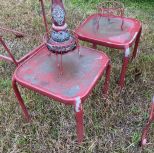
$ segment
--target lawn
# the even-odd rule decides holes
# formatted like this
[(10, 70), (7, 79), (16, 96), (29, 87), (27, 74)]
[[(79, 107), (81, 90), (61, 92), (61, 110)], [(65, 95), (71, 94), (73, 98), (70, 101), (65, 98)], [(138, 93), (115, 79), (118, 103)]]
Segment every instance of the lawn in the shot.
[[(84, 108), (85, 114), (84, 119), (86, 136), (82, 145), (77, 145), (76, 140), (74, 112), (73, 107), (69, 106), (65, 106), (43, 96), (20, 87), (21, 92), (32, 118), (32, 123), (27, 123), (24, 119), (11, 85), (11, 77), (16, 67), (12, 64), (0, 61), (0, 153), (52, 153), (50, 152), (62, 153), (69, 152), (74, 153), (78, 152), (95, 153), (154, 153), (154, 124), (151, 128), (149, 135), (149, 141), (152, 143), (143, 149), (138, 145), (143, 127), (148, 117), (148, 111), (154, 91), (154, 0), (120, 0), (124, 2), (126, 9), (125, 16), (136, 18), (142, 22), (143, 30), (138, 54), (136, 59), (129, 64), (129, 66), (126, 78), (126, 87), (119, 93), (117, 82), (120, 72), (122, 55), (116, 50), (99, 46), (99, 50), (102, 50), (108, 54), (112, 60), (112, 69), (110, 91), (108, 99), (104, 100), (101, 95), (103, 78), (99, 83), (84, 104)], [(7, 33), (4, 38), (11, 49), (16, 58), (19, 58), (38, 45), (41, 41), (41, 39), (45, 30), (42, 23), (41, 13), (38, 0), (0, 0), (0, 26), (10, 27), (28, 34), (29, 36), (22, 38), (17, 38)], [(102, 0), (65, 0), (65, 5), (67, 13), (67, 21), (70, 28), (74, 29), (79, 23), (96, 10), (95, 5)], [(50, 6), (49, 1), (46, 1), (46, 10), (48, 16), (50, 16)], [(4, 53), (4, 51), (0, 45), (0, 53)], [(88, 45), (90, 44), (81, 42), (82, 45), (90, 46)], [(48, 18), (48, 22), (50, 25), (50, 18)]]

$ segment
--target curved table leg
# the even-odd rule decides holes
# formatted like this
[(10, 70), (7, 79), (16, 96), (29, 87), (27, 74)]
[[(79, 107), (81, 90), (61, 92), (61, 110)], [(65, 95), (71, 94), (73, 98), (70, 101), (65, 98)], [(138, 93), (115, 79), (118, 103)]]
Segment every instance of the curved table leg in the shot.
[(106, 96), (108, 94), (109, 86), (110, 78), (111, 68), (111, 64), (109, 63), (106, 69), (106, 76), (103, 90), (103, 92)]
[(138, 48), (138, 46), (140, 39), (142, 31), (142, 27), (141, 27), (136, 39), (134, 48), (132, 56), (132, 58), (133, 60), (136, 56)]
[(122, 89), (124, 86), (125, 81), (125, 77), (128, 65), (129, 61), (130, 52), (130, 48), (129, 47), (125, 49), (125, 56), (124, 56), (122, 68), (120, 76), (119, 84)]
[(80, 97), (77, 97), (76, 99), (74, 108), (75, 112), (76, 123), (76, 127), (77, 137), (78, 143), (81, 143), (83, 140), (84, 136), (84, 132), (83, 117), (83, 110)]
[(151, 108), (150, 115), (149, 113), (149, 118), (143, 130), (141, 138), (141, 144), (139, 145), (143, 146), (147, 144), (147, 135), (151, 124), (154, 120), (154, 96), (153, 98)]
[(24, 118), (25, 117), (27, 121), (30, 121), (31, 119), (28, 112), (23, 100), (17, 86), (15, 78), (13, 77), (12, 81), (12, 85), (14, 90), (14, 92), (18, 100), (18, 102), (21, 107), (24, 114)]

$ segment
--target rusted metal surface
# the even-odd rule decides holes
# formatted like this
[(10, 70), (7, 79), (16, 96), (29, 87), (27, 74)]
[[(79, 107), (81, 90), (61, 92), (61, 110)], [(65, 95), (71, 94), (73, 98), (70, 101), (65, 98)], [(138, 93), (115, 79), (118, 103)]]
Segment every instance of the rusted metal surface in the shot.
[[(126, 57), (125, 55), (129, 52), (127, 52), (130, 47), (135, 43), (132, 59), (136, 57), (137, 50), (140, 38), (142, 29), (141, 22), (135, 19), (129, 18), (124, 17), (124, 8), (122, 4), (117, 2), (102, 2), (98, 7), (99, 12), (92, 15), (87, 18), (75, 31), (77, 34), (79, 39), (85, 41), (87, 41), (93, 43), (93, 47), (96, 48), (98, 44), (99, 45), (123, 50), (124, 52), (123, 64), (120, 77), (119, 84), (121, 88), (124, 86), (126, 72), (128, 64), (130, 58), (130, 54)], [(115, 6), (110, 4), (114, 3), (116, 5)]]

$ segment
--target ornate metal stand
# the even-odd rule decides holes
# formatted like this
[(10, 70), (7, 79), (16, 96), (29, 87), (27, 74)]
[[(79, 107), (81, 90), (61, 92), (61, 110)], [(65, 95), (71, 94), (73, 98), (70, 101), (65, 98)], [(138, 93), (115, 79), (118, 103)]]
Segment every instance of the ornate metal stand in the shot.
[[(71, 51), (75, 50), (78, 46), (78, 42), (76, 36), (70, 32), (67, 28), (67, 24), (65, 22), (65, 18), (66, 14), (64, 8), (64, 6), (62, 0), (52, 0), (51, 14), (52, 18), (52, 28), (50, 31), (47, 25), (47, 21), (46, 19), (44, 7), (43, 0), (40, 0), (42, 8), (43, 16), (44, 23), (46, 28), (46, 33), (44, 37), (44, 42), (45, 42), (48, 49), (50, 51), (53, 53), (55, 53), (57, 57), (56, 57), (58, 64), (59, 69), (60, 67), (61, 74), (63, 70), (62, 65), (62, 55)], [(61, 61), (59, 65), (58, 59), (58, 55), (60, 54), (61, 56)]]

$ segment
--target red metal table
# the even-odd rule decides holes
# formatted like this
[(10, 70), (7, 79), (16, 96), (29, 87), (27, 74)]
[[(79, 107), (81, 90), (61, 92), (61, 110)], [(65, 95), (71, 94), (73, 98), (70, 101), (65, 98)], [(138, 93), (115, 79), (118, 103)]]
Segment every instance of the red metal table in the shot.
[(36, 91), (44, 95), (54, 99), (62, 103), (74, 106), (76, 119), (77, 129), (78, 142), (81, 142), (83, 139), (84, 130), (83, 129), (83, 113), (82, 104), (87, 97), (90, 93), (98, 81), (101, 77), (104, 71), (106, 70), (106, 77), (104, 87), (104, 91), (105, 95), (108, 91), (110, 74), (110, 59), (102, 52), (97, 51), (93, 49), (80, 46), (80, 57), (78, 53), (78, 49), (63, 55), (63, 75), (60, 75), (56, 60), (56, 54), (49, 52), (45, 45), (35, 50), (34, 54), (25, 61), (20, 64), (17, 68), (13, 76), (12, 82), (15, 93), (19, 103), (22, 109), (27, 120), (31, 119), (26, 108), (23, 100), (18, 89), (17, 84), (18, 83), (23, 86), (34, 91)]
[(124, 85), (125, 75), (131, 51), (130, 48), (133, 44), (135, 41), (135, 44), (133, 52), (133, 58), (135, 58), (137, 51), (139, 41), (142, 29), (141, 23), (137, 20), (136, 19), (128, 18), (117, 16), (110, 16), (110, 18), (109, 18), (100, 13), (98, 13), (90, 16), (75, 30), (80, 40), (87, 41), (93, 43), (93, 46), (95, 49), (97, 44), (100, 45), (118, 49), (120, 49), (124, 50), (124, 55), (123, 64), (121, 72), (119, 84), (122, 88)]

